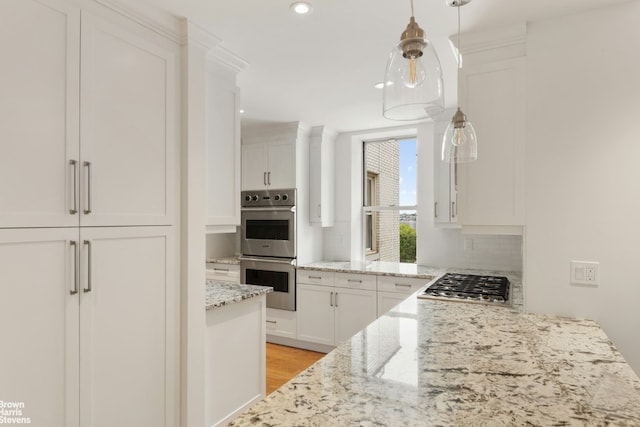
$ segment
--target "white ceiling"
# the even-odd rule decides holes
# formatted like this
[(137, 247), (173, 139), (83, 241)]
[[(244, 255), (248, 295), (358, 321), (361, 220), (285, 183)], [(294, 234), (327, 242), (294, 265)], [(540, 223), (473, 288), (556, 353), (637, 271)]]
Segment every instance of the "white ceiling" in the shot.
[[(238, 83), (242, 93), (243, 123), (258, 121), (280, 122), (301, 121), (311, 126), (324, 125), (339, 132), (395, 126), (403, 124), (382, 118), (382, 92), (372, 86), (382, 80), (389, 52), (408, 23), (410, 12), (410, 0), (308, 0), (313, 6), (313, 12), (305, 16), (294, 15), (288, 6), (295, 0), (142, 0), (177, 15), (187, 17), (222, 40), (223, 46), (248, 62), (249, 66), (238, 75)], [(476, 0), (461, 9), (463, 32), (476, 31), (519, 23), (535, 21), (630, 0)], [(457, 17), (455, 8), (446, 5), (445, 0), (414, 0), (415, 18), (434, 45), (442, 64), (445, 82), (445, 100), (448, 107), (455, 105), (455, 59), (447, 38), (456, 33)]]

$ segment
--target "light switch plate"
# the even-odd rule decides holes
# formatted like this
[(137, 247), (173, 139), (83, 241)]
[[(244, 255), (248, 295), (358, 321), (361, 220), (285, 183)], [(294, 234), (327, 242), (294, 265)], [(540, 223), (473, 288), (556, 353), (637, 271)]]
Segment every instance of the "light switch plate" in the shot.
[(580, 261), (572, 260), (570, 264), (571, 271), (570, 272), (570, 280), (571, 284), (588, 285), (596, 286), (599, 285), (599, 262), (587, 261)]

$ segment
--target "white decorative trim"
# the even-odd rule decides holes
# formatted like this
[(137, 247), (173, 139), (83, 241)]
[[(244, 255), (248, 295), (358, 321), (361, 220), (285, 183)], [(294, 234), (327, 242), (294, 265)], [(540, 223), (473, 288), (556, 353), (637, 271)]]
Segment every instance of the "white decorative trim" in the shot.
[[(486, 31), (471, 33), (465, 33), (460, 35), (460, 50), (462, 55), (475, 53), (483, 51), (512, 46), (517, 45), (526, 45), (527, 28), (526, 23), (521, 23), (516, 25), (494, 29)], [(457, 47), (457, 37), (453, 35), (450, 39), (453, 45)]]
[(182, 32), (179, 18), (169, 13), (159, 9), (153, 9), (153, 19), (150, 15), (152, 11), (151, 6), (146, 6), (146, 11), (126, 5), (119, 0), (92, 0), (97, 3), (121, 15), (126, 17), (140, 25), (176, 43), (180, 43), (182, 38)]
[(185, 30), (180, 44), (185, 45), (188, 43), (199, 47), (208, 52), (214, 49), (220, 44), (222, 40), (193, 22), (185, 19), (184, 22)]
[(227, 49), (220, 45), (216, 45), (214, 49), (209, 52), (209, 58), (218, 64), (223, 65), (229, 68), (236, 73), (241, 71), (247, 67), (248, 62), (243, 59)]

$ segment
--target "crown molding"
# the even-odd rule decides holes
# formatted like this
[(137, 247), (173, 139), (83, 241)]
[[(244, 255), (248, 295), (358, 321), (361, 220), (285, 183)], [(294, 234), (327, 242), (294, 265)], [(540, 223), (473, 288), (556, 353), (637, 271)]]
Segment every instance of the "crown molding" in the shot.
[(524, 22), (512, 26), (496, 28), (488, 31), (464, 33), (460, 35), (460, 45), (457, 44), (457, 37), (453, 36), (449, 38), (455, 47), (459, 48), (462, 55), (476, 53), (484, 51), (520, 45), (526, 46), (527, 26)]
[(151, 6), (146, 6), (142, 8), (135, 8), (119, 0), (92, 0), (96, 3), (119, 14), (126, 17), (140, 25), (176, 43), (181, 43), (183, 35), (181, 19), (169, 13)]
[(246, 68), (249, 63), (243, 59), (224, 47), (219, 44), (209, 51), (207, 58), (218, 64), (225, 66), (235, 73), (239, 72)]
[(183, 21), (183, 31), (181, 45), (192, 44), (208, 52), (209, 52), (216, 48), (223, 40), (198, 25), (192, 21), (185, 19)]

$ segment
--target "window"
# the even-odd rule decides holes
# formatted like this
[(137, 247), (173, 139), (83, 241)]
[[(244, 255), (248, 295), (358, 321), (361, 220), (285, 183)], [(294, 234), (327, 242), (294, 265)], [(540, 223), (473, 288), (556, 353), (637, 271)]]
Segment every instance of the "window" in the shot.
[[(374, 254), (378, 252), (377, 243), (378, 227), (376, 211), (366, 210), (364, 211), (365, 227), (365, 247), (366, 255), (370, 257)], [(365, 206), (377, 206), (377, 187), (378, 173), (368, 172), (367, 173), (364, 202)]]
[(363, 142), (363, 231), (365, 255), (368, 260), (399, 262), (416, 262), (416, 226), (417, 207), (416, 198), (416, 170), (417, 162), (415, 138), (401, 140), (367, 141)]

